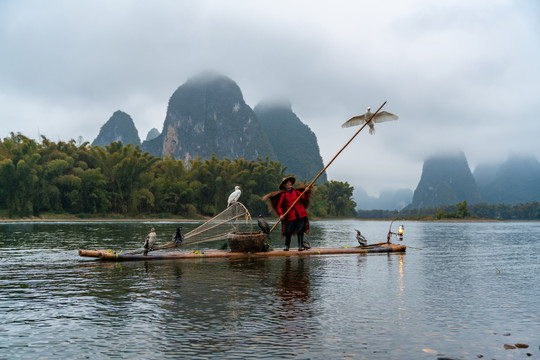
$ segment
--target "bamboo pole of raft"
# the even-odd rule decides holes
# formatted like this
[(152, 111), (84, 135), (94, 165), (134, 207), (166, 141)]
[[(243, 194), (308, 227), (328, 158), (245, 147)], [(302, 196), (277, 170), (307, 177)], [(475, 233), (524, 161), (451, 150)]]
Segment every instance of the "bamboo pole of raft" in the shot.
[[(310, 183), (304, 190), (301, 195), (297, 198), (289, 208), (280, 218), (280, 220), (284, 218), (292, 209), (296, 204), (308, 190), (312, 187), (314, 183), (320, 176), (332, 163), (340, 154), (354, 139), (364, 128), (378, 113), (384, 106), (387, 102), (386, 100), (377, 110), (376, 112), (371, 115), (371, 116), (360, 128), (342, 148), (338, 152), (331, 160), (318, 174)], [(277, 221), (274, 225), (269, 232), (270, 234), (274, 230), (280, 221)]]

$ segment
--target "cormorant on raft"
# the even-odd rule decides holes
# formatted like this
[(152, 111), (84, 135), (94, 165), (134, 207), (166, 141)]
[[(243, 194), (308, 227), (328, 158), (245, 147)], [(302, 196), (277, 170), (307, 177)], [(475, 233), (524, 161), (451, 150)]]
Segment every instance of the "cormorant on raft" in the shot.
[(259, 215), (258, 218), (258, 225), (267, 238), (269, 237), (270, 229), (269, 225), (267, 223), (262, 215)]
[(367, 246), (367, 239), (363, 236), (359, 230), (355, 229), (355, 230), (357, 233), (356, 238), (361, 246)]
[(147, 255), (149, 250), (153, 250), (153, 247), (156, 241), (156, 237), (157, 237), (154, 227), (153, 229), (152, 227), (150, 232), (145, 239), (143, 247), (144, 247), (144, 255)]
[(173, 236), (173, 240), (174, 244), (178, 245), (182, 244), (183, 240), (184, 240), (184, 236), (181, 231), (182, 227), (178, 227), (176, 230), (176, 232)]

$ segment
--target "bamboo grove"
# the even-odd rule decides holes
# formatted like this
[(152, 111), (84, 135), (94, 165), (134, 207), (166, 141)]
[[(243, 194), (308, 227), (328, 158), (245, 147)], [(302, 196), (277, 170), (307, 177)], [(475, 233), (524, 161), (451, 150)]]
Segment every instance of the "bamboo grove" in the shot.
[[(160, 216), (173, 215), (191, 218), (216, 215), (226, 207), (227, 197), (237, 184), (242, 188), (241, 202), (254, 214), (268, 214), (267, 206), (261, 199), (265, 194), (277, 190), (277, 186), (286, 173), (280, 162), (259, 159), (255, 161), (219, 159), (215, 156), (205, 160), (198, 158), (186, 164), (179, 160), (167, 157), (163, 159), (152, 156), (136, 147), (115, 142), (105, 147), (90, 146), (87, 142), (78, 145), (75, 140), (55, 143), (42, 136), (41, 144), (21, 134), (11, 133), (10, 137), (5, 138), (0, 143), (0, 213), (12, 217), (38, 216), (42, 214), (106, 215), (113, 214), (134, 216), (155, 215)], [(309, 212), (315, 216), (354, 216), (356, 205), (352, 199), (353, 188), (347, 183), (330, 181), (318, 187), (313, 196), (313, 205)]]

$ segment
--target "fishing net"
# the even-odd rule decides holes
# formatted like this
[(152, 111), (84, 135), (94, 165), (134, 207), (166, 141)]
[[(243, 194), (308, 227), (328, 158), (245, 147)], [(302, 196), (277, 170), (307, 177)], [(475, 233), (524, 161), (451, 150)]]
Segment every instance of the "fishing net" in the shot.
[(250, 213), (244, 205), (239, 202), (235, 202), (228, 207), (223, 211), (196, 228), (185, 234), (182, 245), (187, 245), (205, 242), (227, 239), (227, 234), (232, 232), (241, 231), (252, 231), (252, 221)]
[(239, 202), (235, 202), (220, 213), (194, 229), (185, 234), (181, 243), (176, 243), (173, 241), (157, 247), (153, 250), (168, 249), (180, 246), (190, 245), (205, 242), (223, 240), (227, 240), (227, 234), (242, 231), (253, 232), (253, 225), (251, 215), (245, 206)]

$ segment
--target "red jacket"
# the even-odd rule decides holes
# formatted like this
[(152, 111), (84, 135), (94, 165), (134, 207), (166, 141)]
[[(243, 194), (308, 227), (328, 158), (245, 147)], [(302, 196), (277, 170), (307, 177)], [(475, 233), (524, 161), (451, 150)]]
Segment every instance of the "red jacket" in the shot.
[[(278, 215), (282, 216), (290, 207), (293, 203), (302, 193), (295, 189), (290, 192), (286, 190), (283, 194), (282, 194), (277, 206)], [(290, 210), (285, 219), (285, 220), (290, 221), (297, 219), (296, 212), (298, 213), (298, 218), (303, 218), (308, 216), (308, 215), (304, 206), (302, 203), (303, 200), (309, 200), (309, 192), (305, 192), (301, 200), (300, 200), (295, 204), (294, 208)]]

